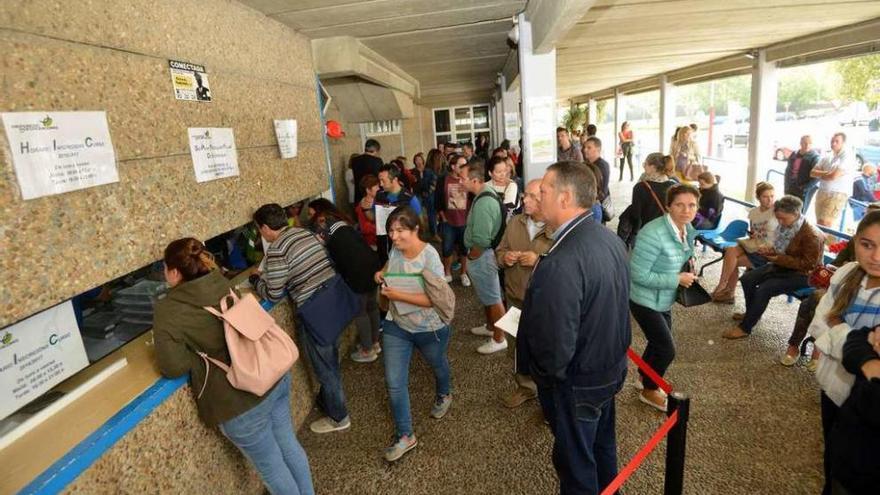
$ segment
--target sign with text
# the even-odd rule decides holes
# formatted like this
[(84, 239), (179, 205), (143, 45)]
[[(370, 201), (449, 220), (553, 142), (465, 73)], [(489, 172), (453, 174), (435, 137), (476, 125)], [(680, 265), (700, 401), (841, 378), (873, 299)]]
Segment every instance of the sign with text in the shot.
[(5, 418), (88, 365), (88, 359), (77, 324), (72, 303), (68, 301), (30, 317), (0, 331), (0, 419)]
[(275, 130), (282, 159), (293, 158), (297, 156), (298, 149), (297, 138), (297, 120), (274, 120)]
[(238, 176), (239, 172), (236, 147), (232, 128), (189, 128), (189, 143), (197, 182), (204, 182), (222, 178)]
[(169, 64), (174, 92), (176, 99), (181, 100), (204, 102), (210, 102), (212, 98), (208, 80), (208, 76), (203, 66), (181, 61), (169, 60)]
[(15, 112), (2, 114), (5, 132), (9, 143), (16, 175), (23, 199), (27, 200), (112, 183), (119, 182), (115, 155), (105, 112)]

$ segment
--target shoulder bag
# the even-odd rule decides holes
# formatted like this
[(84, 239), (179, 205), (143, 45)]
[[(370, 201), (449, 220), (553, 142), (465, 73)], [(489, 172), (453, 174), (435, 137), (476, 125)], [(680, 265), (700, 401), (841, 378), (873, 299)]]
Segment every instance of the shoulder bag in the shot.
[[(685, 307), (697, 306), (710, 302), (712, 299), (711, 295), (695, 280), (690, 287), (679, 286), (677, 291), (676, 302)], [(693, 258), (687, 260), (680, 271), (683, 273), (694, 273)]]

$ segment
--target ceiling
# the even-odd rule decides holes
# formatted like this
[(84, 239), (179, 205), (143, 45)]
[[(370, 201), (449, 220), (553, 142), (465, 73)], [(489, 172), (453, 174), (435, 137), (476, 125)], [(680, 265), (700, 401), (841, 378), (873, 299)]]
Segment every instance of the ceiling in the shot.
[[(805, 35), (880, 17), (880, 0), (598, 0), (557, 44), (557, 98), (570, 98)], [(511, 17), (525, 8), (527, 0), (295, 0), (239, 0), (313, 39), (352, 35), (419, 81), (421, 94), (420, 103), (427, 106), (449, 103), (471, 103), (487, 101), (509, 52), (505, 38), (512, 25)]]
[(880, 16), (880, 0), (849, 1), (841, 0), (598, 0), (557, 46), (557, 97), (561, 99), (591, 93), (672, 70), (716, 59), (798, 37), (875, 18)]
[(239, 0), (244, 3), (287, 25), (312, 39), (339, 36), (353, 36), (418, 80), (420, 84), (420, 102), (428, 106), (446, 103), (468, 103), (488, 101), (495, 86), (496, 74), (501, 71), (509, 51), (506, 41), (507, 33), (512, 27), (512, 17), (526, 6), (525, 0)]

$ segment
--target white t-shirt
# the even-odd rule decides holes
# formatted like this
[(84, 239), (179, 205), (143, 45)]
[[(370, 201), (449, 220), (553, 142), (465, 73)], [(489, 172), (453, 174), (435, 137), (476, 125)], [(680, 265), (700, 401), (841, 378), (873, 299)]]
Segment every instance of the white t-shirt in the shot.
[(751, 229), (754, 234), (754, 238), (762, 245), (772, 245), (775, 237), (778, 222), (775, 216), (773, 207), (768, 208), (766, 211), (761, 211), (759, 207), (754, 207), (749, 211), (748, 216)]
[(831, 181), (819, 180), (819, 190), (831, 193), (844, 193), (848, 196), (852, 194), (855, 169), (853, 164), (849, 158), (849, 154), (844, 150), (835, 156), (833, 153), (825, 154), (821, 159), (814, 169), (825, 171), (830, 171), (836, 169), (842, 170), (843, 174)]
[[(444, 277), (445, 273), (441, 259), (435, 248), (430, 244), (426, 244), (422, 251), (413, 259), (408, 259), (395, 247), (390, 251), (387, 267), (387, 273), (393, 273), (420, 274), (423, 270), (428, 270), (438, 277)], [(438, 313), (432, 308), (425, 308), (403, 315), (397, 313), (396, 308), (393, 303), (386, 319), (393, 320), (403, 329), (412, 333), (436, 331), (445, 326)]]

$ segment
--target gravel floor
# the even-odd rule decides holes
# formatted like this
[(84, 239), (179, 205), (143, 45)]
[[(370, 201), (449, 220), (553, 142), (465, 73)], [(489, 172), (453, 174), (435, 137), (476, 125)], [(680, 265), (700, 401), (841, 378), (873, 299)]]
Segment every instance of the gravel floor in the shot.
[[(357, 364), (346, 358), (342, 367), (353, 427), (342, 433), (317, 435), (302, 427), (299, 438), (309, 455), (318, 494), (550, 494), (559, 490), (550, 459), (552, 438), (534, 401), (512, 411), (504, 408), (497, 397), (513, 388), (511, 356), (504, 353), (481, 357), (474, 349), (483, 341), (467, 331), (484, 320), (472, 289), (461, 287), (456, 278), (454, 285), (459, 302), (449, 352), (452, 373), (454, 402), (448, 415), (440, 421), (429, 417), (434, 385), (431, 370), (420, 357), (413, 359), (410, 382), (414, 427), (420, 445), (391, 466), (382, 459), (382, 449), (390, 443), (393, 429), (383, 375), (382, 359), (370, 364)], [(733, 306), (710, 304), (694, 308), (674, 307), (672, 319), (678, 354), (667, 375), (675, 389), (692, 397), (686, 461), (685, 494), (816, 494), (822, 489), (822, 450), (818, 389), (812, 375), (801, 364), (789, 369), (778, 364), (798, 306), (776, 297), (751, 338), (728, 343), (719, 334), (730, 325)], [(631, 366), (626, 386), (617, 398), (617, 425), (619, 460), (622, 468), (663, 421), (664, 415), (638, 402), (634, 388), (635, 366)], [(631, 494), (662, 494), (665, 447), (663, 442), (625, 484), (624, 491)], [(613, 193), (621, 208), (627, 204), (632, 184), (614, 182)], [(721, 267), (719, 263), (706, 271), (704, 286), (712, 290)], [(639, 352), (644, 348), (644, 337), (633, 322), (633, 348)], [(736, 308), (743, 308), (742, 294), (738, 292)], [(715, 258), (711, 251), (701, 261)]]

